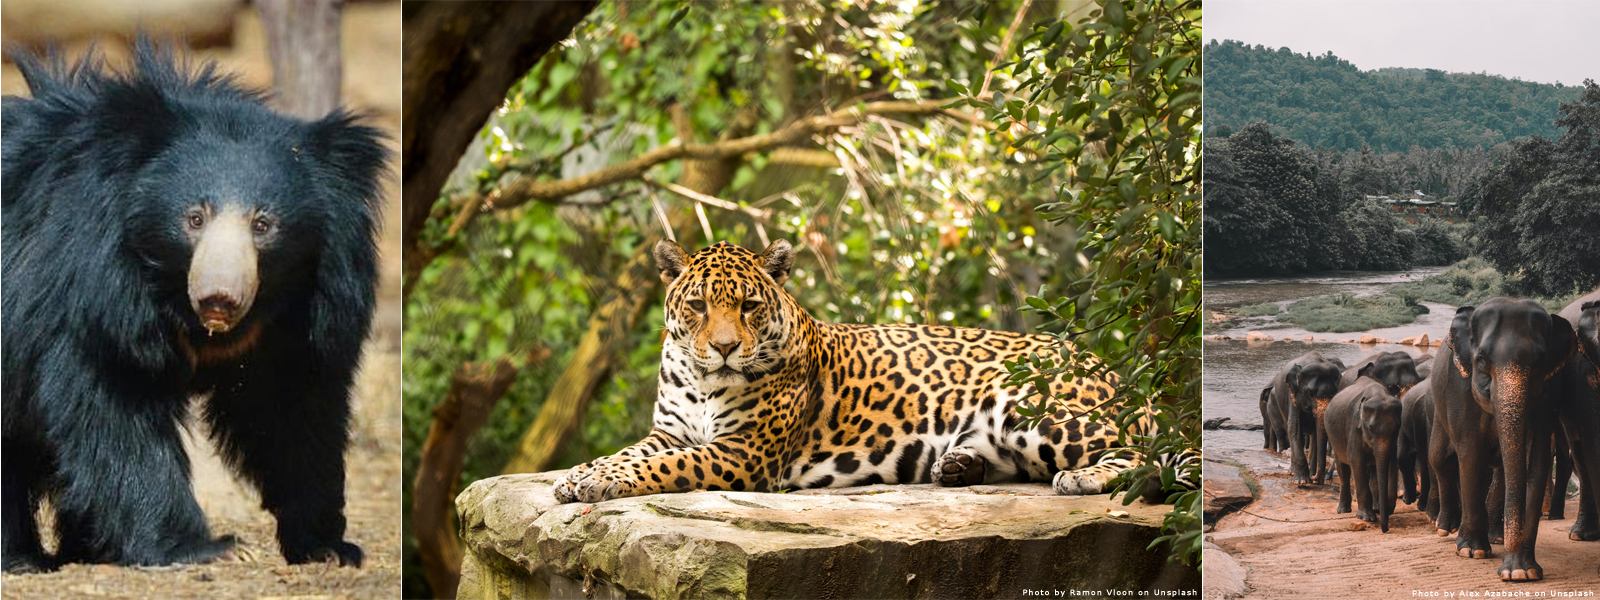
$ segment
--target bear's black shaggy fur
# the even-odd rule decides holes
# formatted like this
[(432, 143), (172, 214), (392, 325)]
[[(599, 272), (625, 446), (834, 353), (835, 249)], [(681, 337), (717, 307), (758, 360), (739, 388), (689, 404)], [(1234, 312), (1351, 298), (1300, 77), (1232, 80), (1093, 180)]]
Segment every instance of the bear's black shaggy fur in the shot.
[[(179, 432), (190, 396), (207, 397), (202, 415), (229, 464), (260, 491), (263, 507), (276, 517), (281, 551), (289, 563), (330, 560), (360, 566), (361, 549), (344, 540), (344, 465), (353, 378), (375, 303), (377, 202), (388, 156), (379, 133), (343, 111), (309, 122), (276, 114), (209, 64), (193, 69), (167, 50), (141, 40), (129, 69), (115, 72), (91, 57), (73, 66), (19, 55), (17, 63), (31, 90), (32, 98), (5, 97), (3, 107), (3, 335), (3, 558), (5, 571), (45, 570), (65, 562), (153, 565), (202, 562), (230, 553), (232, 536), (213, 538), (191, 489), (189, 467)], [(59, 542), (56, 556), (46, 554), (34, 517), (43, 499), (51, 500)]]

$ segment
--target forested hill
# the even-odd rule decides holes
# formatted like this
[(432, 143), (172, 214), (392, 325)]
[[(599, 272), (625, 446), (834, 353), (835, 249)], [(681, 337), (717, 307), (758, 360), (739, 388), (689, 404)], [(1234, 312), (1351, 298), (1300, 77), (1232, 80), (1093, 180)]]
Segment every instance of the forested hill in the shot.
[(1484, 74), (1451, 73), (1430, 69), (1392, 68), (1364, 71), (1330, 53), (1315, 57), (1285, 48), (1274, 50), (1230, 40), (1210, 43), (1204, 49), (1204, 118), (1208, 131), (1237, 131), (1255, 121), (1265, 121), (1281, 129), (1290, 138), (1313, 147), (1352, 149), (1368, 144), (1378, 152), (1406, 151), (1413, 145), (1429, 148), (1492, 146), (1505, 141), (1536, 134), (1552, 140), (1562, 133), (1553, 123), (1559, 103), (1578, 99), (1582, 86), (1533, 83)]

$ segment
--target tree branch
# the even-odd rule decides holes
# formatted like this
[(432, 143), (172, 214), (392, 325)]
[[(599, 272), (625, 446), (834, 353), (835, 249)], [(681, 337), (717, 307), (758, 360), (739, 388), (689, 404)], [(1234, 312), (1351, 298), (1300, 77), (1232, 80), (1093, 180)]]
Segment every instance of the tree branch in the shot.
[(659, 147), (622, 163), (581, 176), (555, 181), (538, 181), (525, 177), (470, 201), (485, 204), (492, 210), (509, 209), (531, 201), (559, 203), (564, 197), (594, 188), (640, 178), (650, 167), (676, 159), (722, 160), (780, 147), (800, 144), (815, 134), (834, 128), (855, 124), (868, 115), (909, 114), (942, 114), (966, 121), (974, 125), (991, 129), (995, 126), (969, 114), (943, 108), (944, 101), (919, 102), (873, 102), (819, 116), (802, 119), (771, 133), (729, 139), (707, 144), (680, 143)]

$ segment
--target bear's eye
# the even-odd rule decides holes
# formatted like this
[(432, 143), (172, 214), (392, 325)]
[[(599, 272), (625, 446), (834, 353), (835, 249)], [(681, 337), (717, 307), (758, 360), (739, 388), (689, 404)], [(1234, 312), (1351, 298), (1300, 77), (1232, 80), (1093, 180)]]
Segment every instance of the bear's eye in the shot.
[(704, 301), (696, 299), (697, 300), (690, 300), (688, 304), (690, 308), (697, 312), (702, 313), (706, 312), (706, 305)]
[(263, 216), (257, 216), (252, 222), (252, 230), (257, 235), (262, 235), (267, 233), (271, 230), (272, 226), (271, 220)]
[(742, 311), (747, 313), (755, 310), (761, 306), (761, 302), (756, 300), (746, 300), (742, 305)]
[(199, 229), (203, 227), (205, 223), (205, 218), (203, 214), (197, 211), (191, 212), (186, 215), (186, 224), (192, 229)]

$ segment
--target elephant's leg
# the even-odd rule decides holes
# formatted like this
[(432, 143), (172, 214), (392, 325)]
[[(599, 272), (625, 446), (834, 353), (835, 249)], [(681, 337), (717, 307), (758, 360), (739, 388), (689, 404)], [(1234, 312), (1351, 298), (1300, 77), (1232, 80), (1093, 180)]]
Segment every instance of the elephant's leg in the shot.
[(1436, 521), (1439, 510), (1439, 497), (1435, 480), (1435, 476), (1429, 462), (1425, 456), (1419, 456), (1417, 460), (1417, 469), (1419, 480), (1418, 508), (1426, 513), (1430, 519)]
[(1566, 436), (1562, 428), (1556, 427), (1553, 439), (1553, 447), (1555, 455), (1555, 475), (1546, 498), (1546, 510), (1549, 520), (1563, 520), (1565, 516), (1565, 505), (1567, 486), (1570, 481), (1574, 465), (1573, 458)]
[(1351, 478), (1350, 474), (1351, 466), (1336, 459), (1335, 462), (1340, 475), (1340, 497), (1336, 510), (1336, 514), (1351, 513), (1351, 501), (1352, 497)]
[(1373, 491), (1375, 487), (1373, 479), (1374, 463), (1361, 452), (1354, 452), (1351, 457), (1353, 462), (1348, 472), (1341, 470), (1341, 479), (1347, 475), (1352, 480), (1356, 505), (1356, 517), (1369, 522), (1376, 522), (1377, 518), (1373, 496)]
[(1569, 530), (1569, 538), (1578, 541), (1589, 541), (1600, 540), (1600, 508), (1600, 496), (1597, 496), (1594, 482), (1600, 470), (1590, 466), (1591, 461), (1589, 456), (1583, 453), (1584, 443), (1574, 441), (1572, 445), (1574, 466), (1579, 474), (1579, 510), (1572, 526)]
[(1429, 463), (1435, 485), (1434, 492), (1438, 499), (1434, 520), (1438, 535), (1443, 536), (1448, 535), (1458, 529), (1460, 521), (1459, 457), (1453, 452), (1453, 446), (1445, 433), (1436, 427), (1430, 438)]
[(1415, 452), (1408, 441), (1404, 444), (1405, 449), (1399, 452), (1397, 458), (1399, 466), (1402, 493), (1404, 504), (1411, 504), (1418, 501), (1418, 487), (1417, 479), (1418, 471), (1417, 467), (1419, 463)]
[(1503, 470), (1499, 468), (1492, 468), (1492, 474), (1488, 493), (1484, 501), (1485, 508), (1488, 520), (1487, 529), (1488, 538), (1491, 544), (1503, 544), (1504, 540), (1505, 520), (1504, 521), (1506, 490)]
[(1310, 479), (1306, 462), (1308, 448), (1305, 447), (1305, 433), (1303, 429), (1303, 420), (1297, 409), (1291, 407), (1288, 422), (1290, 449), (1291, 474), (1293, 483), (1308, 483)]
[(1492, 550), (1487, 537), (1488, 523), (1485, 500), (1488, 492), (1490, 451), (1482, 447), (1483, 440), (1470, 440), (1456, 447), (1459, 477), (1460, 524), (1456, 542), (1458, 556), (1481, 559), (1492, 557)]
[[(1552, 467), (1550, 451), (1552, 437), (1549, 431), (1549, 423), (1533, 425), (1534, 433), (1530, 441), (1528, 468), (1524, 485), (1526, 495), (1520, 521), (1520, 531), (1514, 530), (1507, 533), (1506, 552), (1499, 574), (1503, 581), (1534, 581), (1542, 579), (1542, 569), (1535, 559), (1535, 552), (1541, 514), (1538, 508), (1542, 506), (1545, 493), (1549, 486)], [(1506, 486), (1516, 483), (1508, 479)]]

